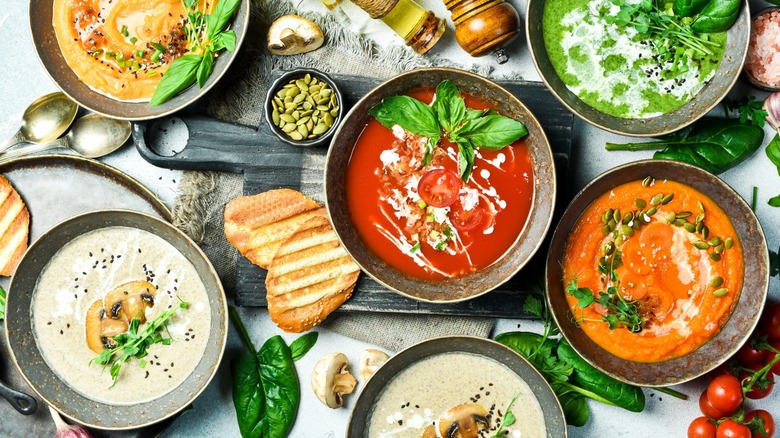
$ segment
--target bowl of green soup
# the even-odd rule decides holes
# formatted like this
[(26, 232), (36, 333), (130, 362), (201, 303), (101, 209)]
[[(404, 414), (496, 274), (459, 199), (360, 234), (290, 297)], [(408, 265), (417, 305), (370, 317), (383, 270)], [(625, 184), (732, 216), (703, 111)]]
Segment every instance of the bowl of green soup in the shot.
[(750, 31), (750, 14), (747, 2), (735, 0), (702, 0), (697, 2), (641, 0), (528, 0), (526, 31), (534, 63), (542, 79), (555, 96), (576, 115), (597, 127), (620, 134), (635, 136), (657, 136), (675, 131), (697, 120), (718, 104), (734, 85), (745, 63)]

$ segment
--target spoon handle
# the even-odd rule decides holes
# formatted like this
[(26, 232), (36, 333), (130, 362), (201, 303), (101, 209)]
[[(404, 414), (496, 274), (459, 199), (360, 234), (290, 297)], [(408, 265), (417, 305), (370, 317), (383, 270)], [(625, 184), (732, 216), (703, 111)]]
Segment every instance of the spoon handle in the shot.
[(2, 143), (0, 143), (0, 152), (7, 150), (10, 147), (25, 141), (25, 139), (22, 133), (21, 129), (16, 132), (13, 136), (9, 138)]
[(59, 148), (68, 148), (67, 137), (62, 137), (62, 138), (49, 142), (41, 144), (33, 144), (5, 152), (0, 152), (0, 164), (10, 160), (27, 155), (47, 150)]
[(37, 403), (36, 399), (24, 393), (17, 391), (6, 386), (0, 381), (0, 396), (4, 397), (17, 411), (25, 415), (30, 415), (36, 412), (37, 408)]

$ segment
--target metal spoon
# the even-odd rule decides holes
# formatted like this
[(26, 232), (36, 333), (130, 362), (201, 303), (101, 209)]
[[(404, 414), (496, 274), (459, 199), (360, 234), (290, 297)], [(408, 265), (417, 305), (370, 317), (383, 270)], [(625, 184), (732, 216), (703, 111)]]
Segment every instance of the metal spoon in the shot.
[(109, 154), (124, 144), (131, 135), (131, 125), (130, 121), (113, 119), (97, 114), (91, 114), (82, 117), (75, 121), (69, 133), (65, 136), (54, 141), (42, 144), (35, 144), (5, 152), (0, 154), (0, 162), (4, 162), (14, 158), (46, 150), (58, 148), (68, 148), (87, 158), (96, 158)]
[(78, 110), (78, 105), (60, 91), (43, 96), (31, 103), (23, 115), (21, 128), (10, 138), (0, 144), (0, 151), (3, 151), (16, 144), (24, 142), (39, 144), (53, 141), (62, 135), (72, 123)]

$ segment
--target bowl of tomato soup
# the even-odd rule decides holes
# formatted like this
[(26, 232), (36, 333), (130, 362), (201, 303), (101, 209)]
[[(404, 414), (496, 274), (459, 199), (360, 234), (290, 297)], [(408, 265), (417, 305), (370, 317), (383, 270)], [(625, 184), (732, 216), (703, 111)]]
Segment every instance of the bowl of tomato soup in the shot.
[(743, 199), (719, 178), (695, 166), (663, 160), (648, 160), (628, 164), (602, 174), (578, 194), (567, 209), (555, 232), (547, 261), (547, 299), (563, 335), (586, 360), (606, 373), (626, 382), (644, 386), (661, 386), (680, 383), (704, 374), (727, 360), (746, 340), (757, 323), (768, 289), (768, 253), (765, 238), (758, 220)]
[(335, 230), (346, 249), (366, 273), (390, 289), (414, 299), (433, 302), (454, 302), (473, 298), (494, 289), (517, 273), (538, 249), (550, 225), (556, 189), (552, 153), (543, 129), (528, 108), (504, 88), (475, 74), (445, 67), (414, 70), (389, 79), (367, 94), (352, 108), (335, 134), (327, 157), (325, 183), (327, 208)]

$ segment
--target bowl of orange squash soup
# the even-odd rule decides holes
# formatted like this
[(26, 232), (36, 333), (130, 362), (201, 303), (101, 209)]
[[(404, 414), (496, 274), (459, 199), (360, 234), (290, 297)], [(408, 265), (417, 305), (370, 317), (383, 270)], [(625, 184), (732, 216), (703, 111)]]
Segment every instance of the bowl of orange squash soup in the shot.
[(695, 166), (663, 160), (647, 160), (627, 164), (602, 174), (580, 192), (568, 207), (555, 231), (547, 261), (547, 299), (563, 335), (586, 360), (606, 373), (625, 382), (646, 386), (662, 386), (684, 382), (712, 370), (733, 355), (753, 331), (766, 299), (769, 278), (766, 240), (758, 220), (742, 197), (717, 177)]

